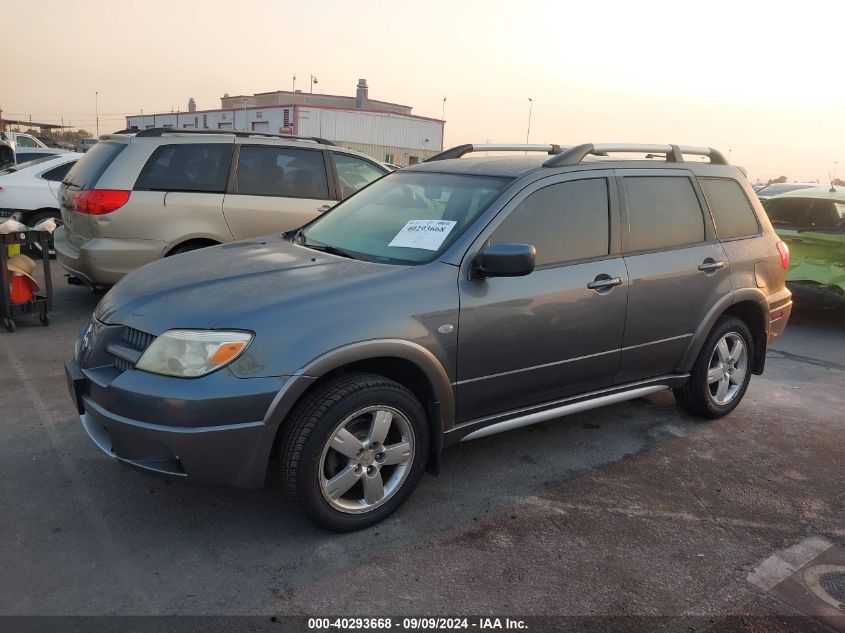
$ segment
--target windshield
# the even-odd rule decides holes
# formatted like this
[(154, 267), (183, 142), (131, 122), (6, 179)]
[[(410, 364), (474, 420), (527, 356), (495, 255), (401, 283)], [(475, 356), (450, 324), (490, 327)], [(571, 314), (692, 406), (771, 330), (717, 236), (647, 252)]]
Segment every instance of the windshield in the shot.
[(365, 188), (307, 226), (297, 234), (300, 242), (307, 246), (340, 252), (359, 259), (396, 264), (421, 264), (432, 260), (449, 246), (497, 196), (510, 181), (504, 178), (421, 172), (393, 172)]

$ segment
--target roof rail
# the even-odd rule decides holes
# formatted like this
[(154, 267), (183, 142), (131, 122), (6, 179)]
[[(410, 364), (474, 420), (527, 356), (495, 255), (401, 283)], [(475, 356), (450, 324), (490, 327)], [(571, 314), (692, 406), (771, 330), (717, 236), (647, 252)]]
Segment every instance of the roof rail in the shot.
[(427, 159), (423, 162), (427, 162), (459, 158), (471, 152), (494, 151), (521, 151), (542, 152), (552, 155), (558, 154), (562, 151), (568, 149), (568, 147), (552, 144), (465, 144), (450, 148), (435, 155)]
[(193, 135), (197, 134), (210, 135), (232, 135), (239, 138), (277, 138), (291, 140), (299, 140), (310, 141), (321, 144), (333, 146), (337, 144), (329, 140), (318, 137), (308, 137), (292, 135), (243, 131), (202, 129), (157, 127), (143, 130), (127, 130), (126, 133), (134, 132), (136, 137), (160, 137), (166, 134), (188, 134)]
[(708, 156), (711, 164), (728, 165), (727, 161), (721, 152), (712, 148), (706, 147), (652, 144), (583, 144), (571, 148), (551, 158), (544, 163), (544, 167), (554, 167), (579, 165), (588, 155), (604, 156), (610, 153), (631, 153), (664, 154), (667, 162), (684, 162), (684, 154)]

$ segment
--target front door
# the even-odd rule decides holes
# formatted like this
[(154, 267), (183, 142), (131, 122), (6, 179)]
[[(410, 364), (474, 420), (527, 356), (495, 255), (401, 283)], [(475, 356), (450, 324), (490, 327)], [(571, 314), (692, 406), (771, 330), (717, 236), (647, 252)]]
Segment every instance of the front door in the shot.
[(629, 282), (620, 250), (616, 184), (608, 171), (594, 171), (542, 179), (520, 192), (476, 241), (476, 251), (488, 243), (531, 243), (537, 250), (536, 270), (526, 277), (473, 279), (462, 273), (460, 284), (460, 312), (457, 373), (458, 420), (464, 422), (609, 386), (618, 368)]
[(625, 261), (630, 279), (626, 324), (618, 383), (625, 383), (671, 373), (675, 371), (705, 315), (731, 288), (728, 257), (716, 238), (712, 223), (704, 212), (703, 198), (691, 173), (685, 170), (620, 170), (624, 201), (623, 214)]
[(232, 191), (226, 194), (223, 206), (225, 218), (236, 240), (287, 231), (304, 225), (336, 202), (331, 194), (328, 171), (323, 151), (266, 145), (257, 146), (241, 145), (239, 152)]

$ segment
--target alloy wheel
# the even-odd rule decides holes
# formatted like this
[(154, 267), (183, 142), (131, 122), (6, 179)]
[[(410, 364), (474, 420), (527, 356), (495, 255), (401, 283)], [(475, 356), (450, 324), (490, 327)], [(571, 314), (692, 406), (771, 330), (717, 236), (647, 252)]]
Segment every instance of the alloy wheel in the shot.
[(708, 387), (712, 399), (717, 405), (724, 406), (730, 403), (737, 395), (742, 388), (746, 376), (748, 365), (748, 355), (746, 346), (741, 336), (734, 332), (729, 332), (720, 339), (711, 355), (707, 377)]
[(382, 404), (361, 409), (348, 416), (333, 430), (321, 456), (318, 473), (320, 489), (327, 502), (336, 510), (351, 514), (366, 513), (387, 502), (402, 486), (414, 461), (415, 443), (413, 428), (408, 418), (397, 409)]

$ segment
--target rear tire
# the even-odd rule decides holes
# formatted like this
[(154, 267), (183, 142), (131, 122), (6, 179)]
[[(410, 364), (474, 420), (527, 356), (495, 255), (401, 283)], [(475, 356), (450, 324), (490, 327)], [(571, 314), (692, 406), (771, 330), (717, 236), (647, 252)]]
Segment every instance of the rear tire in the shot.
[(170, 256), (193, 251), (212, 246), (218, 245), (218, 243), (208, 240), (210, 241), (189, 241), (174, 248), (167, 254), (168, 258)]
[(399, 383), (375, 374), (357, 373), (333, 378), (317, 388), (298, 405), (289, 419), (281, 442), (281, 476), (288, 494), (314, 522), (325, 529), (346, 532), (369, 527), (390, 515), (408, 498), (423, 476), (430, 443), (429, 425), (423, 408), (415, 396)]
[(748, 326), (740, 319), (729, 316), (722, 316), (716, 323), (707, 338), (693, 366), (688, 382), (681, 387), (673, 390), (677, 401), (686, 411), (701, 418), (716, 419), (728, 414), (740, 403), (749, 385), (754, 355), (754, 342)]

